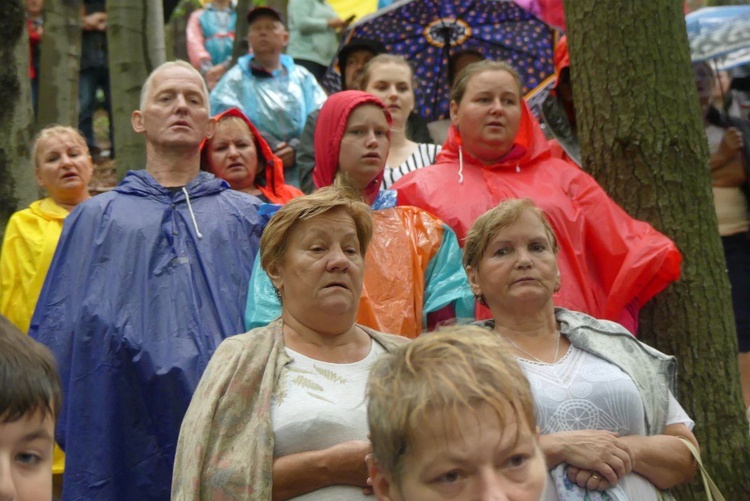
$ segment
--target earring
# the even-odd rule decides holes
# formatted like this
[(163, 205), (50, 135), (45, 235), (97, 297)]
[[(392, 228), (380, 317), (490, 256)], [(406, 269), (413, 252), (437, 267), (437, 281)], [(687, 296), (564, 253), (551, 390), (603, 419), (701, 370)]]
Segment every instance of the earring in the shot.
[(485, 296), (482, 294), (475, 294), (474, 296), (476, 301), (480, 304), (486, 307), (488, 306)]

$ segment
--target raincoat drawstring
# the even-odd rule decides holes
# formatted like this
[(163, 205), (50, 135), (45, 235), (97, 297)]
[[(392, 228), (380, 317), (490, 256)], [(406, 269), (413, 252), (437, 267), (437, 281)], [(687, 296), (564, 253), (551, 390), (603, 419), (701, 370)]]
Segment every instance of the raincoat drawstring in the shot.
[(182, 187), (182, 190), (186, 197), (187, 204), (188, 206), (192, 221), (193, 222), (197, 237), (200, 239), (204, 238), (198, 227), (194, 212), (193, 211), (188, 192), (185, 187)]
[(462, 147), (460, 146), (458, 147), (459, 163), (459, 170), (458, 174), (459, 180), (459, 184), (463, 184), (463, 162)]

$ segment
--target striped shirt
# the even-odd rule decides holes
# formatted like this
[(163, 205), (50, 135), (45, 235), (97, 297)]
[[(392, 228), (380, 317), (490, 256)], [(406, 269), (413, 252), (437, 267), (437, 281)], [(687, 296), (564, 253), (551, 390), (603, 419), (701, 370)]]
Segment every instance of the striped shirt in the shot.
[(402, 164), (395, 168), (386, 165), (384, 175), (382, 189), (387, 189), (399, 179), (410, 172), (433, 164), (437, 155), (441, 149), (439, 145), (424, 143), (418, 143), (417, 147), (414, 151)]

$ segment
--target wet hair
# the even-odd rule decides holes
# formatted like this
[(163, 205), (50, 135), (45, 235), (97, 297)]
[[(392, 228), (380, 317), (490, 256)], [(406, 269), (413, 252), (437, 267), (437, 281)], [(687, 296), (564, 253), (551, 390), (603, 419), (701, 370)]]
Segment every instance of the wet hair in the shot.
[(477, 218), (469, 230), (465, 238), (463, 263), (465, 267), (471, 266), (475, 270), (486, 251), (489, 244), (498, 232), (510, 226), (518, 220), (523, 213), (529, 212), (536, 216), (544, 226), (550, 245), (554, 253), (558, 253), (558, 243), (553, 230), (543, 211), (529, 198), (522, 199), (507, 199)]
[(360, 90), (365, 90), (372, 76), (374, 66), (381, 64), (395, 64), (403, 66), (409, 69), (410, 75), (410, 84), (412, 88), (412, 92), (414, 92), (414, 71), (410, 64), (403, 56), (390, 54), (379, 54), (374, 57), (365, 65), (360, 85)]
[(288, 242), (299, 222), (313, 219), (334, 210), (342, 209), (353, 219), (360, 247), (360, 254), (364, 257), (372, 237), (373, 231), (373, 225), (370, 207), (340, 189), (333, 187), (324, 187), (311, 194), (295, 198), (282, 207), (272, 216), (261, 237), (259, 254), (262, 268), (267, 272), (272, 267), (281, 262), (285, 255)]
[(40, 411), (56, 420), (60, 412), (62, 403), (62, 394), (60, 381), (55, 360), (49, 349), (21, 332), (6, 318), (0, 314), (0, 423), (11, 423)]
[(523, 86), (518, 72), (510, 65), (502, 61), (484, 60), (467, 65), (457, 76), (452, 87), (450, 97), (450, 101), (455, 102), (458, 106), (461, 103), (469, 83), (473, 77), (482, 73), (490, 71), (504, 71), (510, 73), (518, 85), (519, 93), (522, 93)]
[(181, 60), (175, 60), (166, 62), (157, 67), (149, 74), (142, 87), (140, 95), (139, 110), (143, 110), (146, 104), (146, 100), (149, 94), (151, 85), (154, 77), (160, 71), (171, 68), (183, 68), (191, 71), (200, 79), (204, 101), (207, 108), (209, 107), (209, 94), (207, 86), (201, 74), (189, 63)]
[(442, 329), (419, 337), (390, 354), (384, 355), (372, 366), (367, 386), (369, 431), (375, 459), (387, 474), (392, 475), (397, 483), (401, 478), (406, 457), (415, 445), (416, 436), (426, 421), (435, 419), (435, 413), (441, 413), (445, 421), (460, 429), (459, 414), (468, 410), (475, 414), (481, 404), (489, 405), (496, 413), (501, 426), (517, 421), (519, 432), (525, 426), (533, 432), (536, 422), (533, 398), (529, 384), (518, 364), (509, 352), (506, 344), (499, 335), (478, 326), (467, 325)]
[(80, 142), (83, 148), (85, 154), (89, 155), (89, 150), (85, 138), (78, 129), (72, 127), (55, 124), (52, 124), (41, 129), (32, 140), (31, 154), (36, 168), (40, 167), (39, 155), (40, 153), (39, 149), (41, 142), (56, 136), (69, 136)]

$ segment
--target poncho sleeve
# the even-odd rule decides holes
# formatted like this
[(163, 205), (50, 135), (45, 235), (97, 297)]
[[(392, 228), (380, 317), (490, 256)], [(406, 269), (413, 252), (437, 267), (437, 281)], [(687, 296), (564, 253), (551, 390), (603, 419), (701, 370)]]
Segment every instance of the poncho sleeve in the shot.
[(574, 204), (586, 215), (584, 224), (586, 251), (590, 268), (590, 279), (598, 281), (606, 298), (603, 317), (617, 322), (626, 308), (630, 305), (640, 308), (670, 283), (679, 278), (682, 256), (674, 243), (647, 223), (633, 218), (612, 200), (593, 178), (579, 170), (569, 186)]
[(424, 315), (422, 319), (426, 328), (427, 314), (452, 304), (457, 318), (462, 319), (474, 319), (475, 301), (462, 262), (462, 253), (457, 241), (455, 234), (447, 225), (442, 224), (443, 229), (440, 247), (437, 253), (430, 261), (425, 276)]
[(255, 260), (251, 279), (249, 283), (248, 290), (244, 321), (245, 321), (245, 328), (249, 330), (267, 325), (281, 315), (281, 305), (276, 295), (272, 282), (260, 264), (260, 258)]

